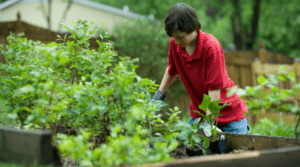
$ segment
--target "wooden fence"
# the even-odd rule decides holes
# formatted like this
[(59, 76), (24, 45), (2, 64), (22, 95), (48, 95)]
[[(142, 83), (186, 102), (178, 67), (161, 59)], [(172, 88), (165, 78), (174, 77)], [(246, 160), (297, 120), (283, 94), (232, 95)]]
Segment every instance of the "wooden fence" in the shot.
[[(280, 74), (279, 71), (280, 66), (284, 66), (285, 71), (288, 73), (295, 73), (296, 84), (300, 82), (300, 62), (293, 62), (295, 63), (289, 65), (287, 64), (273, 64), (265, 63), (265, 64), (260, 61), (257, 61), (252, 64), (253, 74), (253, 78), (257, 78), (259, 76), (265, 76), (267, 79), (267, 74), (271, 74), (276, 76)], [(267, 112), (264, 110), (260, 110), (255, 116), (254, 114), (254, 119), (255, 123), (259, 123), (259, 119), (266, 117), (275, 121), (276, 123), (279, 119), (280, 114), (281, 115), (284, 122), (291, 123), (295, 123), (294, 119), (296, 115), (289, 113), (278, 113), (280, 112), (274, 113)], [(290, 97), (288, 96), (282, 104), (291, 104), (298, 105), (300, 100), (300, 90), (296, 96), (297, 97)], [(292, 89), (293, 85), (293, 84), (290, 80), (284, 81), (286, 82), (279, 81), (278, 85), (279, 91), (283, 90), (284, 89)], [(257, 80), (253, 80), (253, 85), (255, 86), (259, 85)], [(268, 95), (272, 93), (271, 89), (267, 88), (263, 90), (268, 91)]]
[[(280, 65), (293, 66), (293, 59), (283, 55), (279, 53), (276, 53), (271, 51), (267, 51), (263, 42), (259, 42), (260, 49), (257, 51), (248, 51), (226, 52), (224, 54), (226, 67), (228, 74), (229, 78), (237, 85), (241, 88), (245, 89), (246, 86), (256, 86), (258, 85), (257, 81), (257, 77), (261, 75), (272, 74), (278, 74), (278, 70)], [(275, 113), (271, 114), (263, 110), (255, 115), (251, 114), (247, 116), (247, 119), (250, 124), (258, 124), (260, 119), (265, 117), (270, 118), (277, 122), (279, 113)], [(293, 116), (288, 114), (282, 114), (283, 120), (287, 122), (293, 123)], [(292, 87), (287, 87), (286, 83), (279, 82), (279, 89), (284, 89), (282, 88), (288, 89)], [(272, 68), (269, 68), (270, 64)], [(266, 71), (262, 71), (263, 68)]]

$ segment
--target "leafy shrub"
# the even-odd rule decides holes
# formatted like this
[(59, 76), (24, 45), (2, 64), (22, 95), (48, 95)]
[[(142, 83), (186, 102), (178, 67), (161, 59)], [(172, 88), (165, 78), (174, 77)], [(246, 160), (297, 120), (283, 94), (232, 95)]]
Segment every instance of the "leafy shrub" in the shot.
[[(141, 107), (133, 107), (128, 113), (128, 118), (125, 122), (124, 126), (118, 125), (111, 128), (112, 132), (110, 137), (108, 137), (108, 142), (92, 150), (88, 148), (93, 146), (93, 143), (87, 141), (92, 134), (84, 131), (80, 131), (82, 135), (76, 137), (63, 135), (58, 135), (59, 148), (63, 154), (71, 157), (79, 161), (80, 166), (109, 166), (130, 165), (134, 165), (146, 163), (151, 163), (165, 161), (171, 161), (172, 159), (168, 153), (174, 150), (178, 146), (178, 142), (172, 139), (172, 134), (171, 138), (167, 138), (163, 137), (168, 141), (156, 141), (150, 142), (148, 134), (149, 130), (141, 125), (141, 120), (145, 119), (145, 108)], [(123, 134), (119, 133), (123, 131), (127, 132)]]
[[(105, 166), (128, 165), (172, 160), (168, 153), (176, 148), (179, 143), (173, 139), (176, 133), (167, 128), (168, 135), (156, 140), (151, 140), (153, 122), (160, 120), (160, 116), (155, 116), (153, 112), (166, 104), (160, 101), (150, 102), (151, 98), (150, 92), (154, 92), (158, 86), (147, 78), (142, 78), (135, 73), (137, 59), (131, 59), (127, 57), (119, 56), (119, 61), (116, 60), (116, 54), (111, 43), (97, 41), (100, 47), (96, 50), (90, 50), (88, 40), (95, 31), (89, 31), (90, 25), (85, 21), (80, 20), (75, 23), (75, 29), (73, 33), (70, 28), (63, 26), (71, 32), (70, 40), (59, 38), (63, 43), (53, 42), (47, 45), (22, 38), (23, 34), (11, 34), (8, 38), (9, 45), (5, 46), (1, 45), (1, 52), (7, 60), (7, 64), (0, 64), (0, 70), (6, 74), (0, 77), (0, 100), (4, 103), (0, 103), (1, 113), (7, 113), (12, 118), (20, 121), (21, 127), (32, 128), (49, 128), (54, 131), (54, 141), (59, 143), (58, 147), (63, 155), (67, 155), (79, 161), (82, 166), (98, 165)], [(56, 135), (60, 125), (70, 126), (72, 129), (79, 128), (85, 129), (77, 136)], [(95, 136), (100, 136), (100, 143), (88, 141)], [(178, 118), (175, 113), (171, 118), (167, 127)]]

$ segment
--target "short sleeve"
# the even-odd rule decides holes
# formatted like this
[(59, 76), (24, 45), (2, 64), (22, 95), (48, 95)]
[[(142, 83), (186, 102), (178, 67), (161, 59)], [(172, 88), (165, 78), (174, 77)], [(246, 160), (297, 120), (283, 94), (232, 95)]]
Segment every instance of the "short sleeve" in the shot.
[(169, 75), (173, 76), (178, 74), (178, 71), (177, 71), (174, 59), (174, 54), (173, 54), (175, 47), (173, 50), (172, 43), (172, 38), (171, 38), (169, 46), (168, 57), (168, 71)]
[(224, 57), (223, 52), (221, 46), (217, 45), (216, 46), (212, 46), (209, 50), (209, 51), (206, 63), (206, 73), (205, 86), (207, 90), (219, 89), (226, 88), (226, 84), (228, 80), (228, 77), (226, 69)]

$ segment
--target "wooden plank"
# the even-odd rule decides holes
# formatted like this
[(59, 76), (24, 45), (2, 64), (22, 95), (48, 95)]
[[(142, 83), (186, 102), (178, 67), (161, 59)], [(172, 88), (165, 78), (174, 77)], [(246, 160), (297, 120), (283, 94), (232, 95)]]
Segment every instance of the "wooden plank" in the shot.
[(281, 166), (298, 167), (300, 163), (300, 157), (299, 159), (300, 151), (300, 147), (290, 147), (286, 148), (282, 148), (269, 150), (259, 151), (247, 151), (242, 153), (236, 154), (226, 154), (216, 155), (202, 156), (191, 158), (180, 159), (167, 163), (168, 162), (162, 163), (157, 163), (140, 165), (137, 167), (144, 167), (148, 166), (155, 167), (187, 167), (185, 166), (194, 167), (204, 166), (207, 167), (214, 167), (218, 166), (227, 167), (241, 166), (246, 167), (254, 167), (277, 166)]
[[(265, 110), (261, 110), (255, 115), (257, 119), (256, 124), (258, 124), (260, 119), (267, 118), (273, 121), (275, 124), (278, 123), (280, 116), (285, 123), (289, 123), (295, 125), (295, 119), (294, 121), (295, 116), (296, 115), (292, 114), (284, 112), (285, 113), (279, 112), (273, 112), (275, 113), (266, 112)], [(275, 107), (274, 109), (276, 109)]]
[[(283, 137), (269, 136), (257, 135), (239, 134), (222, 132), (216, 134), (216, 138), (221, 137), (219, 136), (224, 135), (225, 139), (226, 140), (227, 140), (232, 150), (237, 150), (243, 148), (243, 149), (252, 150), (263, 150), (280, 148), (300, 146), (296, 139), (294, 138)], [(197, 134), (203, 136), (205, 136), (204, 132), (198, 130)], [(211, 137), (207, 138), (211, 141), (213, 141), (213, 137)]]
[(275, 53), (271, 51), (267, 51), (266, 53), (267, 57), (267, 62), (266, 63), (272, 64), (276, 64), (277, 62), (276, 57), (276, 53)]
[(263, 68), (264, 68), (263, 73), (266, 74), (270, 74), (277, 75), (281, 74), (279, 72), (280, 66), (284, 66), (284, 68), (287, 73), (294, 72), (294, 68), (293, 65), (289, 65), (283, 64), (275, 65), (265, 64)]
[(299, 83), (300, 81), (300, 60), (299, 62), (295, 62), (293, 65), (295, 74), (296, 82)]
[(226, 70), (229, 78), (235, 83), (237, 83), (237, 80), (238, 76), (235, 72), (234, 69), (234, 65), (232, 64), (226, 64)]
[(263, 64), (267, 63), (267, 52), (264, 48), (260, 48), (259, 53), (258, 53), (261, 63)]
[(238, 69), (235, 65), (227, 65), (227, 67), (226, 67), (230, 74), (230, 78), (234, 83), (235, 85), (239, 85), (240, 83), (239, 82), (239, 78), (238, 80), (239, 76), (239, 73), (237, 73)]
[(277, 53), (276, 55), (276, 59), (278, 64), (283, 64), (283, 56), (281, 54)]
[(248, 57), (241, 57), (237, 58), (225, 58), (226, 65), (227, 64), (232, 64), (242, 66), (247, 66), (251, 65), (253, 60)]
[(253, 62), (251, 66), (252, 70), (252, 72), (258, 75), (263, 75), (263, 66), (261, 62), (259, 61), (255, 61), (257, 62)]
[[(218, 138), (220, 135), (224, 135), (226, 140), (228, 141), (231, 148), (232, 149), (240, 149), (241, 147), (246, 148), (248, 148), (248, 150), (262, 150), (278, 148), (300, 146), (297, 142), (295, 138), (280, 137), (268, 136), (256, 135), (236, 134), (232, 133), (228, 133), (222, 132), (224, 133), (218, 133), (217, 136)], [(205, 134), (202, 132), (198, 132), (198, 134), (203, 136)], [(212, 137), (208, 139), (213, 141)]]
[(253, 62), (251, 66), (252, 76), (252, 86), (256, 86), (257, 84), (257, 80), (256, 82), (257, 75), (258, 75), (256, 71), (257, 71), (257, 70), (256, 66), (257, 62)]
[[(294, 68), (295, 75), (296, 83), (300, 83), (300, 61), (298, 62), (296, 62), (293, 64)], [(297, 95), (297, 99), (300, 100), (300, 90)]]
[(3, 161), (12, 163), (12, 162), (25, 165), (24, 164), (28, 165), (36, 161), (41, 165), (60, 165), (60, 158), (57, 151), (56, 147), (52, 146), (51, 142), (52, 138), (52, 132), (48, 130), (24, 130), (18, 129), (2, 126), (0, 126), (0, 160)]
[(242, 84), (241, 82), (241, 87), (245, 88), (247, 86), (252, 86), (251, 66), (242, 66), (241, 69), (241, 78)]

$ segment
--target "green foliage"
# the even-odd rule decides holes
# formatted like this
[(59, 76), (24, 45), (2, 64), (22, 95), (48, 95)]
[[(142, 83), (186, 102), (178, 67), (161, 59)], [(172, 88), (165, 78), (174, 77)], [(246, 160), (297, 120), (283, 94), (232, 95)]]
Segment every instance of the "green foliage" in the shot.
[(184, 145), (191, 148), (192, 149), (194, 149), (195, 145), (195, 144), (200, 143), (203, 141), (203, 147), (201, 147), (203, 154), (206, 155), (206, 150), (209, 148), (210, 142), (207, 137), (197, 134), (198, 130), (198, 125), (201, 118), (199, 118), (195, 120), (192, 126), (183, 121), (177, 121), (176, 128), (177, 129), (181, 131), (178, 135), (177, 138), (181, 141), (182, 141)]
[(149, 79), (157, 79), (157, 76), (161, 77), (164, 73), (167, 66), (168, 47), (170, 38), (166, 34), (164, 30), (163, 25), (159, 22), (155, 23), (144, 20), (138, 19), (131, 22), (124, 22), (114, 29), (112, 37), (113, 37), (116, 49), (120, 55), (130, 56), (130, 57), (139, 59), (139, 64), (140, 68), (138, 72), (141, 76), (145, 76), (152, 77)]
[(231, 105), (231, 103), (229, 104), (225, 103), (224, 105), (219, 105), (219, 103), (224, 99), (222, 99), (215, 101), (211, 101), (211, 97), (205, 94), (204, 93), (204, 97), (202, 102), (199, 106), (199, 110), (200, 109), (204, 111), (205, 111), (206, 113), (208, 109), (211, 113), (212, 114), (207, 115), (207, 113), (205, 115), (201, 113), (198, 111), (194, 111), (201, 115), (203, 118), (202, 122), (208, 121), (208, 122), (212, 128), (211, 131), (211, 133), (214, 139), (217, 132), (215, 124), (217, 124), (218, 118), (220, 116), (222, 116), (223, 115), (219, 112), (225, 107)]
[[(122, 9), (124, 5), (128, 5), (130, 10), (136, 13), (144, 15), (153, 14), (157, 20), (163, 21), (169, 8), (176, 3), (181, 3), (179, 2), (187, 3), (195, 9), (201, 22), (203, 31), (213, 34), (220, 42), (225, 50), (232, 49), (232, 44), (234, 43), (232, 18), (235, 11), (240, 11), (240, 27), (245, 44), (254, 44), (253, 49), (259, 49), (259, 41), (263, 40), (266, 44), (267, 49), (288, 55), (290, 57), (299, 57), (300, 53), (299, 46), (299, 38), (295, 38), (295, 36), (299, 36), (300, 31), (299, 27), (300, 21), (300, 6), (298, 0), (290, 0), (279, 3), (275, 0), (260, 1), (258, 25), (257, 33), (253, 42), (251, 39), (252, 25), (252, 17), (254, 13), (253, 8), (256, 3), (255, 0), (246, 0), (232, 1), (234, 0), (222, 1), (215, 0), (209, 1), (198, 1), (186, 0), (182, 1), (176, 0), (172, 0), (166, 1), (162, 0), (152, 1), (142, 0), (138, 1), (132, 0), (91, 0), (93, 1), (116, 7)], [(238, 8), (234, 7), (234, 2), (238, 2)]]
[[(276, 76), (275, 75), (267, 74), (268, 78), (268, 79), (263, 76), (259, 76), (257, 79), (260, 84), (260, 85), (254, 87), (250, 87), (248, 86), (244, 89), (233, 89), (228, 93), (228, 97), (236, 93), (242, 96), (240, 97), (242, 98), (247, 97), (251, 100), (245, 100), (249, 109), (252, 110), (254, 114), (258, 112), (259, 110), (264, 109), (269, 109), (272, 105), (276, 105), (278, 111), (282, 111), (283, 112), (287, 111), (296, 114), (300, 114), (300, 110), (299, 105), (297, 101), (294, 101), (297, 103), (293, 104), (289, 104), (281, 105), (281, 101), (286, 101), (286, 96), (292, 97), (296, 99), (297, 94), (300, 89), (300, 83), (296, 83), (295, 80), (295, 73), (289, 73), (288, 75), (284, 69), (284, 66), (281, 66), (279, 70), (280, 74)], [(279, 93), (279, 89), (277, 85), (278, 84), (278, 80), (280, 80), (284, 82), (288, 80), (292, 81), (293, 85), (292, 89), (282, 89)], [(262, 91), (263, 88), (268, 88), (272, 90), (272, 94), (268, 94), (266, 91)]]
[[(88, 31), (92, 24), (88, 25), (86, 21), (79, 20), (75, 24), (75, 29), (74, 33), (68, 27), (63, 26), (71, 32), (70, 40), (59, 37), (62, 43), (53, 42), (46, 45), (22, 38), (22, 34), (15, 35), (11, 34), (8, 38), (9, 45), (5, 46), (1, 45), (1, 52), (7, 60), (7, 64), (0, 64), (0, 71), (5, 72), (0, 78), (0, 102), (1, 113), (8, 114), (11, 118), (21, 121), (21, 128), (31, 129), (40, 128), (48, 128), (54, 131), (54, 141), (58, 142), (58, 147), (61, 153), (78, 161), (81, 166), (103, 166), (132, 165), (173, 160), (168, 153), (174, 150), (179, 143), (174, 139), (177, 134), (172, 128), (172, 124), (178, 117), (178, 109), (170, 116), (170, 120), (165, 124), (168, 128), (162, 131), (164, 137), (153, 140), (152, 131), (154, 125), (161, 120), (160, 116), (155, 116), (154, 111), (158, 110), (166, 104), (161, 101), (151, 102), (151, 92), (155, 91), (158, 85), (147, 78), (143, 78), (136, 74), (137, 60), (119, 56), (119, 61), (115, 60), (117, 55), (111, 43), (97, 41), (100, 47), (96, 50), (90, 50), (88, 40), (95, 31)], [(59, 125), (66, 125), (72, 128), (84, 128), (78, 136), (56, 135)], [(95, 136), (100, 136), (100, 143), (88, 141)]]
[(169, 119), (165, 122), (161, 117), (163, 115), (159, 114), (155, 120), (153, 120), (151, 124), (153, 124), (153, 128), (152, 128), (150, 133), (154, 133), (154, 136), (151, 136), (150, 140), (153, 141), (157, 140), (164, 141), (174, 141), (176, 136), (179, 134), (175, 128), (175, 123), (180, 117), (178, 116), (181, 112), (178, 107), (175, 107), (173, 111), (173, 109), (169, 109), (170, 111), (170, 113), (166, 112), (166, 116), (167, 114)]
[[(276, 76), (275, 75), (267, 74), (268, 78), (266, 78), (263, 76), (259, 76), (257, 79), (260, 85), (253, 87), (248, 86), (244, 89), (239, 88), (230, 90), (227, 95), (229, 97), (235, 93), (241, 96), (241, 98), (248, 98), (245, 101), (249, 110), (254, 114), (255, 114), (262, 109), (269, 111), (268, 109), (272, 106), (278, 107), (275, 109), (270, 110), (270, 112), (278, 111), (281, 112), (287, 112), (295, 114), (295, 120), (300, 114), (299, 101), (296, 100), (297, 93), (299, 92), (300, 88), (300, 83), (296, 83), (295, 78), (295, 73), (288, 73), (284, 70), (284, 66), (280, 66), (279, 71), (280, 74)], [(283, 89), (279, 91), (279, 89), (277, 85), (279, 81), (278, 80), (284, 82), (288, 81), (292, 81), (293, 84), (292, 89)], [(286, 101), (286, 97), (292, 97), (294, 99), (294, 104), (286, 104), (282, 105), (281, 102)], [(266, 90), (262, 91), (263, 88), (267, 88), (272, 90), (271, 94), (268, 94)]]
[(196, 9), (204, 6), (206, 2), (190, 0), (167, 0), (169, 1), (161, 0), (152, 1), (142, 0), (138, 1), (132, 0), (90, 0), (92, 1), (116, 7), (122, 9), (125, 4), (129, 7), (129, 10), (139, 14), (146, 15), (153, 14), (155, 18), (159, 20), (163, 20), (169, 8), (174, 4), (183, 2), (188, 4), (196, 8)]
[(261, 13), (262, 17), (260, 17), (259, 32), (258, 37), (263, 39), (266, 44), (266, 49), (271, 50), (288, 55), (290, 57), (300, 57), (300, 49), (299, 38), (294, 38), (300, 36), (300, 28), (299, 30), (300, 22), (300, 2), (297, 0), (293, 0), (285, 1), (284, 4), (276, 3), (277, 1), (273, 0), (263, 1), (261, 8)]
[[(130, 165), (134, 165), (146, 163), (151, 163), (165, 161), (169, 161), (173, 159), (167, 154), (174, 150), (178, 146), (178, 142), (174, 140), (168, 142), (160, 141), (160, 140), (149, 143), (149, 138), (147, 135), (149, 132), (149, 130), (142, 126), (140, 122), (145, 119), (146, 112), (143, 106), (138, 107), (134, 106), (130, 111), (129, 109), (128, 118), (126, 121), (124, 126), (118, 125), (112, 127), (112, 135), (108, 138), (108, 142), (98, 147), (93, 150), (87, 149), (94, 144), (87, 142), (91, 135), (86, 132), (82, 131), (81, 132), (82, 135), (75, 137), (69, 137), (60, 134), (58, 137), (60, 142), (59, 148), (64, 155), (70, 156), (80, 161), (80, 166), (109, 166)], [(125, 134), (120, 134), (121, 131), (125, 131)], [(151, 148), (149, 144), (153, 146)], [(167, 135), (164, 137), (167, 138)]]
[[(201, 117), (195, 120), (192, 126), (189, 125), (185, 122), (181, 121), (177, 121), (176, 128), (177, 129), (181, 131), (178, 135), (177, 138), (180, 140), (182, 140), (184, 145), (189, 146), (193, 149), (195, 145), (195, 143), (199, 143), (203, 141), (203, 148), (201, 147), (202, 150), (204, 154), (206, 154), (206, 150), (209, 148), (210, 142), (205, 136), (199, 135), (197, 133), (199, 129), (204, 127), (199, 127), (199, 123), (201, 119)], [(203, 110), (206, 112), (208, 108), (211, 112), (211, 114), (209, 115), (205, 115), (201, 113), (198, 111), (194, 111), (201, 115), (203, 118), (202, 122), (208, 121), (211, 127), (214, 127), (210, 129), (214, 139), (216, 139), (215, 137), (217, 132), (216, 128), (218, 127), (212, 125), (216, 124), (214, 118), (217, 121), (218, 116), (221, 116), (220, 111), (226, 106), (231, 105), (226, 103), (223, 105), (219, 105), (219, 104), (222, 100), (215, 101), (211, 102), (211, 97), (205, 94), (202, 102), (200, 106), (199, 104), (199, 109)]]
[(280, 116), (279, 122), (277, 123), (275, 123), (271, 120), (267, 118), (264, 118), (260, 120), (260, 123), (251, 128), (251, 134), (257, 134), (271, 136), (291, 137), (295, 137), (294, 128), (293, 126), (284, 122)]

